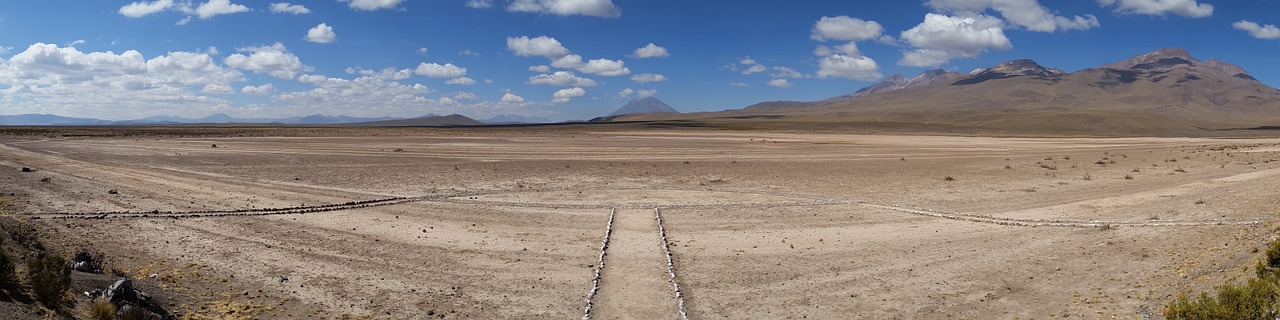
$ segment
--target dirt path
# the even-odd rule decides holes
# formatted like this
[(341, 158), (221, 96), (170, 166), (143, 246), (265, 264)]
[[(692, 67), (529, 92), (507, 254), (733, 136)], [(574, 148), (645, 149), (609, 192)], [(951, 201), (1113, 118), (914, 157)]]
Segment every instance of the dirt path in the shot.
[(654, 218), (652, 210), (634, 209), (636, 210), (618, 210), (615, 217), (614, 228), (603, 274), (600, 290), (595, 302), (596, 306), (591, 315), (593, 319), (678, 319), (676, 304), (666, 270), (665, 255), (660, 241), (657, 223)]

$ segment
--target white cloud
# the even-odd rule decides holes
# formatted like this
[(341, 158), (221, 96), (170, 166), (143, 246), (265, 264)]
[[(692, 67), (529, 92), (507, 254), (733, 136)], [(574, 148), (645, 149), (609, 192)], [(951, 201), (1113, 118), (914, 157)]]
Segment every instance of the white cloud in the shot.
[(657, 90), (655, 89), (644, 89), (636, 91), (638, 97), (650, 97), (656, 95)]
[(1252, 36), (1259, 39), (1280, 39), (1280, 30), (1277, 26), (1268, 24), (1264, 26), (1251, 21), (1241, 20), (1233, 23), (1233, 27), (1236, 29), (1248, 32)]
[(630, 96), (636, 92), (633, 89), (629, 88), (624, 88), (618, 93), (618, 97), (625, 98), (629, 97)]
[(584, 88), (578, 87), (562, 89), (554, 93), (553, 96), (552, 102), (561, 104), (570, 102), (570, 98), (585, 96), (586, 92)]
[(769, 81), (766, 84), (770, 86), (783, 88), (787, 88), (791, 87), (791, 85), (787, 79), (773, 79)]
[(593, 80), (588, 78), (580, 77), (571, 72), (565, 71), (558, 71), (551, 74), (542, 74), (533, 76), (529, 78), (528, 83), (531, 84), (544, 85), (563, 86), (567, 87), (571, 86), (576, 87), (593, 87), (599, 85)]
[(739, 82), (733, 82), (729, 83), (730, 86), (741, 87), (745, 87), (749, 86), (748, 84)]
[(583, 59), (580, 55), (574, 54), (569, 54), (562, 57), (555, 59), (551, 60), (551, 66), (558, 68), (581, 68), (584, 64)]
[(194, 12), (196, 16), (203, 20), (208, 20), (215, 16), (220, 15), (247, 12), (251, 10), (244, 5), (234, 4), (229, 1), (231, 0), (210, 0), (196, 7)]
[(531, 66), (527, 69), (530, 71), (542, 73), (545, 73), (550, 71), (550, 67), (546, 65), (534, 65), (536, 66)]
[(7, 59), (0, 58), (0, 82), (8, 85), (4, 95), (6, 112), (28, 113), (37, 112), (116, 119), (153, 115), (157, 112), (183, 111), (192, 108), (213, 108), (229, 105), (224, 99), (203, 94), (222, 94), (231, 92), (230, 83), (244, 81), (244, 76), (238, 71), (219, 65), (207, 53), (189, 52), (173, 52), (147, 59), (139, 51), (127, 50), (118, 54), (111, 52), (82, 52), (73, 47), (60, 47), (54, 44), (36, 43)]
[(645, 46), (637, 49), (633, 52), (632, 56), (636, 58), (653, 58), (670, 57), (670, 55), (666, 49), (662, 47), (658, 46), (653, 43), (650, 43)]
[(446, 81), (445, 84), (460, 85), (466, 85), (468, 86), (473, 85), (477, 82), (471, 78), (465, 77), (458, 77)]
[(475, 9), (482, 9), (491, 8), (493, 4), (491, 0), (467, 0), (466, 5), (467, 7)]
[(4, 55), (10, 53), (14, 48), (15, 47), (7, 46), (0, 46), (0, 55)]
[(194, 16), (187, 16), (175, 23), (175, 25), (180, 26), (184, 26), (188, 24), (192, 21), (193, 17)]
[(470, 49), (466, 49), (459, 52), (459, 55), (466, 56), (481, 56), (481, 54), (480, 53)]
[(579, 15), (609, 18), (620, 17), (621, 11), (609, 0), (514, 0), (505, 8), (511, 12), (540, 13), (547, 13), (564, 16), (573, 15)]
[(200, 91), (204, 93), (219, 94), (230, 94), (236, 92), (230, 86), (222, 84), (208, 84)]
[(578, 71), (589, 74), (594, 74), (604, 76), (618, 76), (630, 74), (630, 70), (624, 66), (624, 62), (620, 60), (598, 59), (592, 59), (577, 69)]
[(349, 7), (353, 9), (365, 11), (372, 11), (382, 9), (395, 9), (405, 0), (338, 0), (342, 2), (349, 2)]
[(758, 62), (757, 62), (750, 57), (748, 55), (747, 57), (741, 58), (738, 63), (744, 65), (751, 65), (758, 64)]
[(389, 81), (372, 77), (362, 76), (354, 79), (328, 78), (314, 82), (315, 88), (310, 90), (293, 92), (283, 92), (272, 96), (272, 101), (283, 106), (270, 106), (271, 109), (284, 109), (293, 114), (303, 114), (338, 111), (344, 114), (355, 116), (420, 115), (427, 112), (445, 114), (465, 112), (457, 101), (447, 96), (433, 97), (425, 96), (433, 91), (421, 84), (402, 84), (396, 81)]
[[(298, 73), (311, 70), (311, 68), (304, 65), (297, 56), (288, 52), (284, 45), (276, 43), (270, 46), (239, 48), (240, 53), (233, 54), (225, 58), (224, 62), (229, 66), (239, 69), (251, 71), (255, 73), (266, 73), (275, 77), (285, 79), (293, 79)], [(246, 57), (245, 53), (250, 53)]]
[(304, 83), (317, 84), (326, 81), (328, 77), (321, 75), (317, 75), (305, 74), (298, 77), (298, 81)]
[(906, 54), (900, 64), (919, 67), (940, 65), (956, 57), (974, 57), (990, 49), (1001, 50), (1012, 50), (1012, 45), (1003, 32), (1002, 21), (994, 17), (979, 15), (971, 17), (960, 17), (929, 13), (921, 24), (902, 32), (901, 38), (917, 49)]
[(862, 55), (855, 42), (851, 41), (847, 43), (833, 47), (829, 47), (825, 45), (820, 45), (815, 48), (814, 54), (817, 56), (830, 56), (838, 53), (851, 56)]
[(1099, 27), (1099, 22), (1095, 16), (1089, 15), (1068, 17), (1055, 15), (1047, 8), (1039, 4), (1037, 0), (928, 0), (927, 5), (943, 12), (955, 13), (960, 16), (972, 16), (980, 14), (989, 9), (996, 11), (1006, 20), (1013, 25), (1019, 26), (1031, 31), (1048, 32), (1075, 30), (1084, 30)]
[(309, 9), (302, 5), (297, 5), (289, 3), (272, 3), (270, 6), (270, 11), (274, 13), (285, 13), (297, 15), (302, 14), (306, 14), (311, 13)]
[(861, 81), (873, 81), (882, 77), (877, 64), (873, 59), (863, 56), (849, 56), (838, 54), (819, 59), (819, 70), (816, 75), (821, 78), (837, 77)]
[(306, 37), (305, 36), (306, 41), (325, 44), (336, 41), (336, 35), (333, 30), (333, 28), (324, 23), (322, 23), (308, 30)]
[(118, 13), (130, 18), (138, 18), (163, 11), (171, 8), (175, 3), (171, 0), (157, 0), (152, 2), (141, 1), (128, 4), (119, 8)]
[(456, 66), (450, 63), (442, 65), (435, 63), (420, 63), (415, 72), (416, 74), (434, 78), (456, 78), (465, 76), (467, 72), (466, 68)]
[(787, 67), (776, 66), (772, 68), (775, 72), (769, 76), (776, 78), (801, 78), (806, 77), (801, 73), (794, 69)]
[(835, 40), (854, 41), (858, 41), (872, 39), (879, 37), (884, 29), (880, 24), (874, 21), (867, 21), (846, 16), (828, 17), (823, 16), (817, 21), (811, 31), (811, 39), (819, 41)]
[(459, 100), (474, 100), (479, 99), (479, 97), (473, 93), (469, 92), (456, 92), (453, 96), (454, 99)]
[(554, 60), (570, 54), (570, 51), (566, 48), (557, 40), (553, 38), (545, 36), (541, 36), (534, 38), (529, 38), (524, 35), (519, 37), (507, 37), (507, 48), (518, 56), (539, 56)]
[(502, 103), (515, 104), (519, 104), (524, 102), (525, 100), (524, 98), (518, 95), (508, 92), (502, 96), (501, 101)]
[(269, 83), (258, 86), (245, 86), (241, 88), (241, 92), (245, 94), (254, 95), (267, 95), (272, 94), (276, 92), (276, 90), (272, 84)]
[(668, 79), (664, 75), (658, 74), (646, 73), (638, 74), (631, 77), (631, 80), (641, 83), (645, 83), (666, 81)]
[(414, 51), (419, 55), (427, 55), (429, 51), (428, 48), (424, 47), (421, 47)]
[(749, 67), (741, 72), (743, 75), (748, 75), (750, 74), (763, 72), (767, 71), (767, 67), (764, 66), (759, 64), (754, 64)]
[(402, 80), (410, 78), (414, 74), (414, 70), (410, 69), (397, 69), (390, 67), (388, 67), (381, 70), (373, 70), (350, 68), (346, 68), (346, 72), (349, 74), (359, 74), (362, 76), (366, 76), (373, 77), (384, 80)]
[(1187, 17), (1202, 18), (1211, 16), (1213, 12), (1213, 6), (1206, 3), (1198, 3), (1197, 0), (1098, 0), (1099, 5), (1106, 7), (1115, 6), (1114, 12), (1125, 14), (1165, 15), (1170, 13)]

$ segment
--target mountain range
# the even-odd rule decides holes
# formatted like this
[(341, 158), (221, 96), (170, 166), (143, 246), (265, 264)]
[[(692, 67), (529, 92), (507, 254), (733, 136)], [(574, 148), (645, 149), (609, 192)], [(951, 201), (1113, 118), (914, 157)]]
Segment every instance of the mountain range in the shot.
[(617, 116), (631, 114), (660, 113), (679, 113), (679, 111), (673, 108), (664, 102), (652, 96), (648, 96), (632, 100), (620, 108), (609, 115), (610, 116)]
[(61, 126), (95, 126), (118, 125), (172, 125), (195, 124), (277, 124), (300, 125), (326, 125), (371, 123), (376, 124), (390, 121), (405, 120), (399, 123), (428, 123), (438, 119), (433, 118), (449, 117), (450, 119), (441, 121), (450, 125), (469, 125), (489, 124), (550, 123), (549, 119), (538, 117), (531, 117), (509, 114), (496, 116), (482, 121), (477, 121), (469, 118), (465, 121), (456, 117), (429, 114), (412, 118), (390, 117), (361, 117), (316, 115), (281, 118), (240, 118), (218, 113), (200, 118), (189, 118), (173, 116), (154, 116), (135, 120), (115, 121), (86, 118), (66, 117), (48, 114), (0, 115), (0, 125)]
[(850, 94), (813, 102), (765, 102), (739, 110), (679, 115), (622, 116), (613, 120), (694, 120), (706, 122), (738, 122), (753, 121), (761, 126), (768, 123), (822, 127), (891, 127), (953, 132), (1172, 135), (1218, 130), (1262, 127), (1280, 125), (1280, 91), (1260, 82), (1238, 66), (1216, 60), (1199, 60), (1183, 49), (1167, 48), (1092, 68), (1071, 72), (1045, 67), (1030, 59), (1018, 59), (966, 74), (932, 70), (910, 79), (896, 75)]

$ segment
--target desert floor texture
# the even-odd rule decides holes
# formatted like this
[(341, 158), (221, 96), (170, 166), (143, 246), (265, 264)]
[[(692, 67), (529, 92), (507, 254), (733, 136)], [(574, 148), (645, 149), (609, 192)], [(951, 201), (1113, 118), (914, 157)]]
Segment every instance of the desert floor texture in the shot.
[[(174, 312), (213, 313), (234, 309), (262, 318), (357, 317), (386, 318), (582, 318), (590, 295), (592, 319), (678, 319), (681, 301), (688, 318), (829, 319), (858, 318), (1159, 318), (1171, 297), (1251, 275), (1260, 248), (1277, 235), (1280, 139), (1118, 138), (1002, 138), (703, 131), (473, 130), (416, 136), (236, 137), (0, 138), (0, 192), (17, 204), (14, 214), (40, 226), (69, 252), (84, 249), (106, 252), (114, 266), (168, 292)], [(669, 265), (682, 295), (677, 300)], [(607, 228), (609, 241), (600, 264)]]

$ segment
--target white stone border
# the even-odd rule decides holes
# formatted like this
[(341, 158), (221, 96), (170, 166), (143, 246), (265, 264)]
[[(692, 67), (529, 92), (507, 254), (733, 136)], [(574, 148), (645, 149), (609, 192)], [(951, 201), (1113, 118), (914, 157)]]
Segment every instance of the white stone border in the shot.
[(677, 278), (673, 261), (673, 256), (670, 249), (670, 245), (667, 239), (659, 208), (654, 208), (655, 216), (659, 229), (661, 241), (666, 255), (669, 278), (669, 281), (672, 285), (677, 303), (677, 307), (682, 320), (689, 320), (685, 309), (685, 304), (683, 296), (677, 281)]
[(593, 300), (598, 291), (602, 276), (602, 272), (605, 266), (605, 258), (607, 254), (607, 250), (611, 236), (616, 208), (611, 210), (606, 227), (604, 239), (602, 241), (598, 262), (594, 272), (593, 284), (585, 300), (584, 314), (582, 320), (589, 320), (590, 318), (593, 305)]

